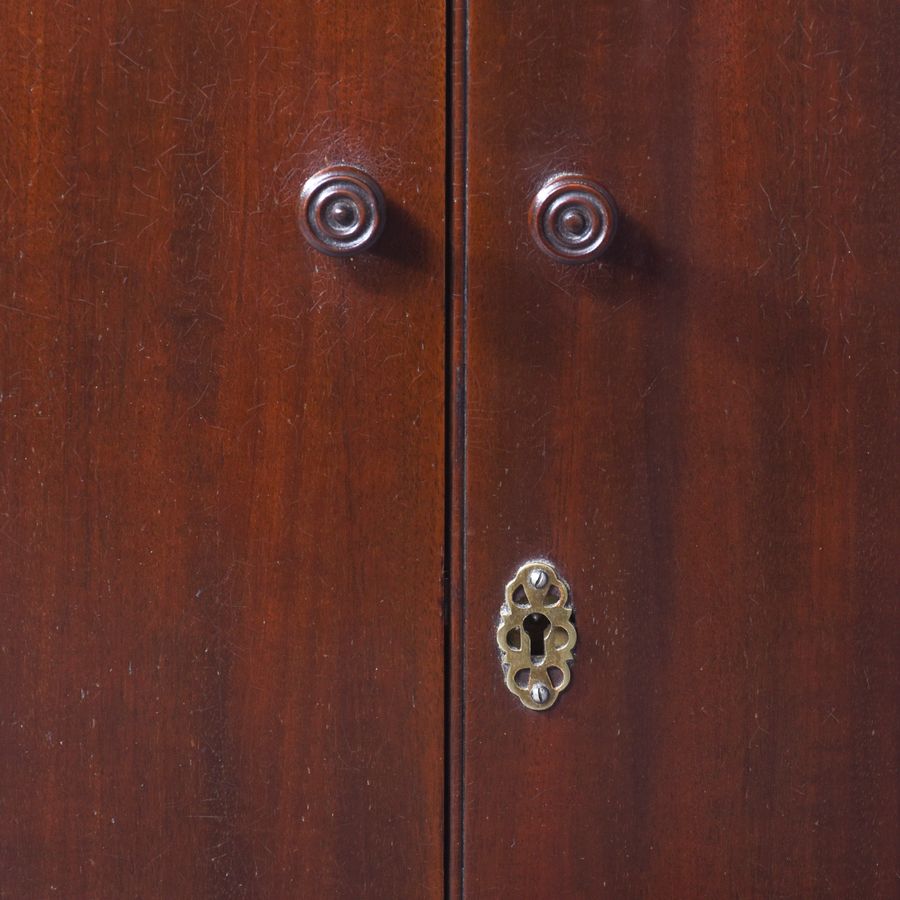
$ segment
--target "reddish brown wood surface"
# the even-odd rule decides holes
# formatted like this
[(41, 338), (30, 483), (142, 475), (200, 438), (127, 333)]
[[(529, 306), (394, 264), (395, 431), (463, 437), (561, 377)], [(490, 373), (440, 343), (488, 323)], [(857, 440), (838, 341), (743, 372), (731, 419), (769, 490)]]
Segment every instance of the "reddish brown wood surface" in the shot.
[[(471, 3), (469, 93), (467, 532), (465, 644), (464, 891), (466, 897), (896, 897), (898, 882), (898, 648), (896, 504), (897, 321), (896, 210), (897, 8), (880, 2), (566, 2)], [(547, 554), (571, 583), (579, 635), (572, 686), (546, 714), (526, 711), (504, 688), (493, 638), (505, 584), (523, 560)], [(557, 171), (582, 172), (610, 187), (624, 216), (608, 264), (566, 268), (535, 248), (527, 228), (528, 203), (543, 179)]]
[[(0, 15), (0, 438), (0, 897), (424, 897), (441, 892), (443, 719), (442, 588), (444, 373), (444, 11), (440, 4), (189, 0), (8, 4)], [(374, 253), (348, 262), (321, 257), (301, 242), (293, 205), (304, 176), (333, 161), (364, 165), (388, 197), (388, 227)]]

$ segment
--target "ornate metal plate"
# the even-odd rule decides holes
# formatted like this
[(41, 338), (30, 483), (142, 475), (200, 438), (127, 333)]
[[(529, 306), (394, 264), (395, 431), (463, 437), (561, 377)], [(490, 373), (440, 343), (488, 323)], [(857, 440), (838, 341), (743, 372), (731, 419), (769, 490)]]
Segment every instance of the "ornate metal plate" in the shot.
[(501, 611), (501, 621), (497, 631), (497, 640), (507, 687), (528, 708), (538, 710), (549, 709), (570, 682), (570, 667), (577, 635), (573, 622), (568, 586), (551, 563), (545, 560), (534, 560), (524, 564), (506, 587), (505, 598)]

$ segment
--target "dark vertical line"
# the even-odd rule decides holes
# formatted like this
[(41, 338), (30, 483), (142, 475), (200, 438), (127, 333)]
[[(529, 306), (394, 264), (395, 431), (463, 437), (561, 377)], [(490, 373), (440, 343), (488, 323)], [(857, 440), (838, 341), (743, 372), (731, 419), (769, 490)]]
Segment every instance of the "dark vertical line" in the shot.
[(468, 88), (469, 58), (469, 0), (459, 0), (460, 7), (458, 42), (458, 130), (460, 149), (457, 157), (459, 193), (457, 203), (461, 252), (458, 292), (459, 307), (458, 444), (458, 484), (459, 507), (457, 539), (459, 564), (458, 579), (458, 615), (457, 619), (459, 686), (458, 782), (459, 809), (458, 822), (458, 897), (463, 898), (465, 890), (464, 840), (465, 798), (466, 671), (465, 667), (466, 655), (467, 539), (467, 454), (468, 444), (467, 411), (468, 333)]
[(446, 27), (446, 96), (445, 281), (446, 287), (445, 366), (445, 526), (444, 572), (445, 586), (444, 623), (445, 682), (444, 861), (445, 897), (463, 896), (464, 752), (465, 710), (464, 706), (465, 522), (467, 259), (466, 183), (467, 179), (467, 122), (466, 115), (468, 12), (467, 0), (448, 0)]
[(455, 681), (454, 645), (456, 604), (453, 595), (455, 584), (453, 565), (455, 561), (455, 420), (456, 387), (455, 370), (455, 288), (454, 205), (455, 201), (454, 130), (454, 46), (455, 0), (447, 0), (445, 24), (445, 212), (444, 222), (445, 260), (444, 429), (444, 521), (443, 551), (444, 607), (444, 738), (443, 771), (443, 879), (445, 900), (449, 900), (455, 882), (454, 871), (457, 862), (456, 831), (455, 780), (458, 766), (454, 763), (456, 720), (454, 706), (458, 699)]

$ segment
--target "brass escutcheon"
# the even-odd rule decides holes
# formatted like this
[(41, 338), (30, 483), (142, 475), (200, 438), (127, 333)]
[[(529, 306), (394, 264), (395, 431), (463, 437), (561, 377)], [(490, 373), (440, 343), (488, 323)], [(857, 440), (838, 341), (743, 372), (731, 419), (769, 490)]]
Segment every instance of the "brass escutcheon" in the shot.
[(577, 636), (573, 622), (569, 588), (552, 563), (545, 560), (533, 560), (524, 564), (506, 587), (497, 638), (507, 688), (527, 707), (536, 710), (549, 709), (570, 682), (570, 665)]

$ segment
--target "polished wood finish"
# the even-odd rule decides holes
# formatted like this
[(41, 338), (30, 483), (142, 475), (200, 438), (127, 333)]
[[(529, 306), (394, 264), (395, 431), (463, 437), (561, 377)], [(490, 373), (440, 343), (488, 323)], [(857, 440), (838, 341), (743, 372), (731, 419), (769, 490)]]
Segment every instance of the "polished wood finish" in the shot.
[[(896, 897), (898, 881), (898, 759), (897, 398), (896, 131), (898, 14), (888, 3), (712, 2), (687, 3), (517, 2), (470, 4), (466, 537), (463, 894), (471, 898)], [(571, 586), (579, 639), (570, 687), (549, 712), (529, 712), (505, 689), (493, 641), (504, 585), (524, 560), (542, 554), (554, 562)], [(528, 230), (528, 205), (543, 180), (559, 171), (584, 173), (608, 186), (623, 212), (619, 233), (602, 264), (563, 267), (536, 249)]]
[[(395, 0), (371, 4), (282, 0), (32, 3), (12, 1), (0, 12), (0, 209), (0, 601), (0, 895), (13, 898), (436, 897), (442, 892), (443, 726), (442, 542), (444, 523), (444, 12), (441, 5)], [(364, 165), (389, 196), (389, 225), (375, 250), (349, 261), (328, 259), (305, 245), (294, 217), (303, 179), (329, 162)]]
[[(891, 897), (897, 893), (898, 821), (897, 318), (893, 259), (897, 13), (880, 2), (642, 4), (591, 2), (432, 3), (266, 0), (51, 4), (11, 2), (0, 13), (0, 210), (0, 897), (192, 897)], [(529, 711), (504, 687), (495, 636), (505, 585), (526, 558), (549, 557), (571, 586), (579, 637), (571, 686), (551, 710)], [(328, 259), (306, 244), (296, 224), (302, 186), (319, 169), (360, 165), (385, 191), (387, 228), (378, 244), (353, 259)], [(606, 186), (622, 207), (620, 230), (602, 262), (563, 266), (536, 247), (528, 209), (543, 184), (564, 171)]]

